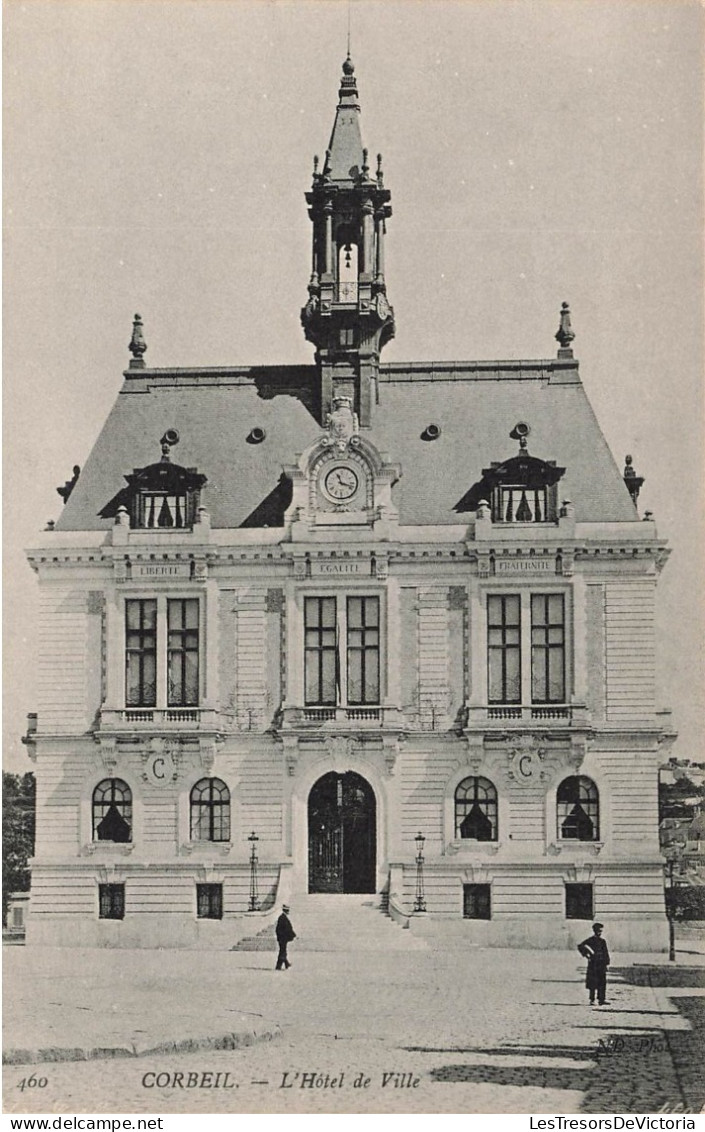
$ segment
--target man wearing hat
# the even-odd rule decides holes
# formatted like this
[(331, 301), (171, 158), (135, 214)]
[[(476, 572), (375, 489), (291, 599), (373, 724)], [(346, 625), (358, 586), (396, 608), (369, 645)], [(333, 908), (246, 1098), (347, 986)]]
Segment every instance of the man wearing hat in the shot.
[(606, 1001), (606, 973), (610, 963), (610, 958), (606, 941), (602, 937), (603, 924), (597, 922), (592, 925), (593, 929), (593, 936), (580, 943), (577, 948), (581, 955), (588, 960), (586, 976), (586, 986), (589, 992), (589, 1003), (594, 1005), (596, 992), (599, 1005), (604, 1005)]
[(289, 942), (296, 938), (296, 934), (288, 917), (290, 909), (285, 903), (282, 907), (282, 913), (278, 918), (275, 931), (279, 947), (279, 952), (275, 970), (287, 969), (291, 966), (287, 956), (287, 946)]

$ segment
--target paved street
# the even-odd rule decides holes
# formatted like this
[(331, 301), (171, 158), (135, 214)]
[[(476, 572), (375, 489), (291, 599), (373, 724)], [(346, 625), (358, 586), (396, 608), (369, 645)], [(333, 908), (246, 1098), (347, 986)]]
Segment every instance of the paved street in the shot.
[[(9, 948), (5, 950), (5, 1049), (36, 1057), (54, 1010), (51, 1045), (92, 1060), (5, 1065), (4, 1104), (5, 1112), (408, 1112), (607, 1112), (700, 1111), (705, 1101), (702, 1074), (705, 1001), (703, 957), (682, 952), (675, 967), (647, 956), (614, 956), (607, 1008), (589, 1008), (582, 983), (583, 963), (570, 953), (498, 950), (400, 951), (389, 953), (295, 952), (291, 971), (276, 973), (271, 952), (164, 952)], [(232, 1049), (205, 1048), (236, 1034), (254, 1045)], [(174, 1044), (191, 1037), (195, 1051), (174, 1054)], [(161, 1047), (162, 1053), (127, 1057), (131, 1044), (139, 1051)], [(94, 1056), (102, 1047), (124, 1056)], [(46, 1085), (20, 1088), (30, 1077)], [(354, 1087), (361, 1074), (370, 1084)]]

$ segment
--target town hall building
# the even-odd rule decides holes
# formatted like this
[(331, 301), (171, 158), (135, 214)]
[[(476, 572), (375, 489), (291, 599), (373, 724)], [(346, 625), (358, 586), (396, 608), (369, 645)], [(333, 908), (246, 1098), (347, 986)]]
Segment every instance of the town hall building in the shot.
[(663, 950), (667, 945), (657, 807), (658, 770), (671, 727), (655, 705), (655, 587), (668, 552), (651, 519), (636, 512), (641, 480), (628, 457), (622, 471), (607, 446), (581, 384), (568, 304), (560, 308), (556, 356), (537, 360), (383, 364), (381, 351), (396, 331), (383, 254), (392, 208), (381, 160), (363, 149), (356, 78), (350, 57), (345, 60), (332, 136), (306, 197), (312, 232), (311, 272), (300, 321), (314, 353), (312, 365), (150, 369), (143, 320), (136, 314), (122, 389), (84, 468), (63, 487), (64, 510), (28, 553), (40, 585), (37, 705), (26, 738), (37, 774), (37, 838), (27, 930), (29, 944), (230, 947), (282, 904), (346, 893), (426, 936), (483, 946), (572, 947), (600, 918), (615, 950)]

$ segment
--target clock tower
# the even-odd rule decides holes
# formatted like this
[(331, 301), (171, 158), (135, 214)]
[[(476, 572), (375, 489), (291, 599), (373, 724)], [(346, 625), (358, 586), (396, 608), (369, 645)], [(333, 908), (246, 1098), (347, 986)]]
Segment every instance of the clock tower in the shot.
[(395, 333), (394, 314), (387, 300), (384, 267), (384, 240), (386, 219), (391, 215), (390, 192), (384, 186), (381, 154), (371, 174), (367, 149), (363, 148), (360, 127), (360, 108), (353, 63), (349, 55), (344, 62), (335, 121), (322, 167), (315, 157), (312, 190), (305, 195), (312, 224), (312, 272), (308, 287), (309, 297), (301, 315), (305, 336), (316, 346), (318, 413), (322, 424), (333, 407), (334, 398), (350, 397), (362, 428), (370, 426), (376, 393), (380, 350)]

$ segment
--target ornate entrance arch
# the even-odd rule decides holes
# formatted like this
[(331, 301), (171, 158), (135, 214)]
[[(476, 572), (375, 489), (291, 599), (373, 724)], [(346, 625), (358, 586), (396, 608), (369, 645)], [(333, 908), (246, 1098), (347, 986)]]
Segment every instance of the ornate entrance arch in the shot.
[(354, 772), (337, 773), (333, 771), (325, 774), (315, 782), (309, 794), (308, 807), (309, 892), (314, 893), (361, 893), (374, 892), (376, 885), (376, 798), (372, 788), (365, 778)]

